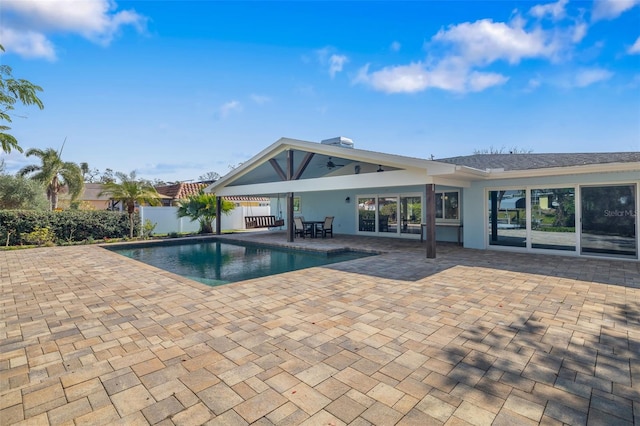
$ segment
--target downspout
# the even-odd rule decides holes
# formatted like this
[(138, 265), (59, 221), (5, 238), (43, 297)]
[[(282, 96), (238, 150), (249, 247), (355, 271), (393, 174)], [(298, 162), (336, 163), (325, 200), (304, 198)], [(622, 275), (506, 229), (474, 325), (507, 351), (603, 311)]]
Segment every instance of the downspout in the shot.
[(222, 200), (220, 196), (216, 196), (216, 235), (220, 235), (221, 233), (221, 216), (222, 204)]

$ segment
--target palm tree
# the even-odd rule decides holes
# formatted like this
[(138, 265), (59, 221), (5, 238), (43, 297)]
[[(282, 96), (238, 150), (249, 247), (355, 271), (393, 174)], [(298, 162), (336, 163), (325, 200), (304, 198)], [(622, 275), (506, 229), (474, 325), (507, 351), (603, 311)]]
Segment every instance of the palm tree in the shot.
[[(19, 102), (26, 106), (35, 105), (42, 110), (44, 106), (43, 102), (38, 98), (37, 92), (44, 90), (39, 86), (34, 84), (27, 80), (14, 78), (12, 74), (12, 68), (5, 64), (0, 64), (0, 121), (12, 122), (13, 111), (17, 102)], [(6, 153), (10, 153), (13, 148), (22, 154), (23, 151), (15, 137), (4, 132), (11, 129), (10, 127), (0, 123), (0, 149)], [(2, 44), (0, 44), (0, 51), (4, 52), (5, 50)]]
[(19, 176), (25, 176), (31, 174), (30, 178), (45, 185), (47, 198), (49, 201), (51, 210), (56, 210), (58, 202), (58, 194), (66, 187), (68, 188), (72, 201), (76, 200), (83, 191), (84, 185), (81, 169), (76, 163), (70, 162), (65, 162), (60, 158), (60, 153), (51, 148), (44, 150), (32, 148), (26, 152), (25, 156), (37, 156), (41, 161), (41, 165), (27, 165), (17, 172)]
[(130, 229), (130, 238), (133, 238), (134, 228), (134, 216), (136, 204), (140, 205), (144, 203), (155, 206), (160, 204), (160, 196), (150, 182), (136, 179), (136, 174), (133, 170), (129, 175), (121, 172), (116, 172), (115, 175), (120, 180), (120, 184), (114, 181), (108, 182), (103, 184), (103, 189), (98, 196), (106, 195), (116, 201), (120, 201), (126, 208), (127, 213), (129, 217)]
[[(212, 223), (216, 218), (216, 198), (215, 194), (205, 193), (201, 191), (199, 194), (190, 196), (186, 199), (180, 201), (177, 212), (177, 217), (190, 217), (192, 221), (198, 220), (200, 223), (200, 233), (213, 233)], [(223, 199), (221, 207), (222, 213), (227, 214), (235, 208), (235, 203)]]

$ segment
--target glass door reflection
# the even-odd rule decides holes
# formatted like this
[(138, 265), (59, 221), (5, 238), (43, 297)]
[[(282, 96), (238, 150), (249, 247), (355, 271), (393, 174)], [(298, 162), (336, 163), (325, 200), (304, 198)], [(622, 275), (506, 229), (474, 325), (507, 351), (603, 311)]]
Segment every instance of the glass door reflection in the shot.
[(587, 254), (598, 254), (637, 257), (637, 234), (636, 225), (637, 203), (635, 198), (636, 190), (636, 185), (631, 184), (627, 185), (620, 185), (585, 187), (581, 188), (582, 217), (581, 234), (581, 252)]

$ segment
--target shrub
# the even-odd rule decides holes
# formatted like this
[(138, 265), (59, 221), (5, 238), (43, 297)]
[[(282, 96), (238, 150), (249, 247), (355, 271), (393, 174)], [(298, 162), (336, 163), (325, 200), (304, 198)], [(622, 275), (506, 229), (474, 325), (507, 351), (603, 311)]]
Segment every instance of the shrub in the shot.
[(26, 235), (25, 240), (29, 243), (35, 244), (39, 246), (46, 245), (53, 245), (54, 237), (54, 233), (47, 227), (43, 228), (39, 227), (36, 227), (35, 230)]
[[(7, 245), (20, 245), (27, 241), (27, 236), (38, 228), (47, 228), (53, 233), (53, 241), (60, 243), (70, 243), (108, 238), (121, 238), (128, 235), (129, 229), (128, 217), (125, 213), (106, 211), (76, 211), (70, 210), (52, 211), (0, 210), (0, 242)], [(137, 215), (135, 220), (139, 225), (139, 219)]]
[(152, 222), (148, 219), (147, 218), (144, 222), (143, 226), (142, 235), (143, 238), (146, 239), (150, 238), (153, 234), (153, 232), (157, 224)]

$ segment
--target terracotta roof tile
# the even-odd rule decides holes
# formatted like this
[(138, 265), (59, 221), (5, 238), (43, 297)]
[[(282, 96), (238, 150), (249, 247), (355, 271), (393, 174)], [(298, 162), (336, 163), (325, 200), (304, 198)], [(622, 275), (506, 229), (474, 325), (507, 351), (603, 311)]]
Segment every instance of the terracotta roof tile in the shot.
[(177, 184), (155, 187), (158, 193), (167, 197), (177, 200), (184, 199), (192, 195), (196, 195), (203, 189), (208, 185), (204, 183), (179, 183)]
[(260, 201), (265, 202), (271, 200), (267, 197), (247, 196), (223, 196), (222, 198), (228, 201), (234, 201), (238, 202), (243, 201)]

